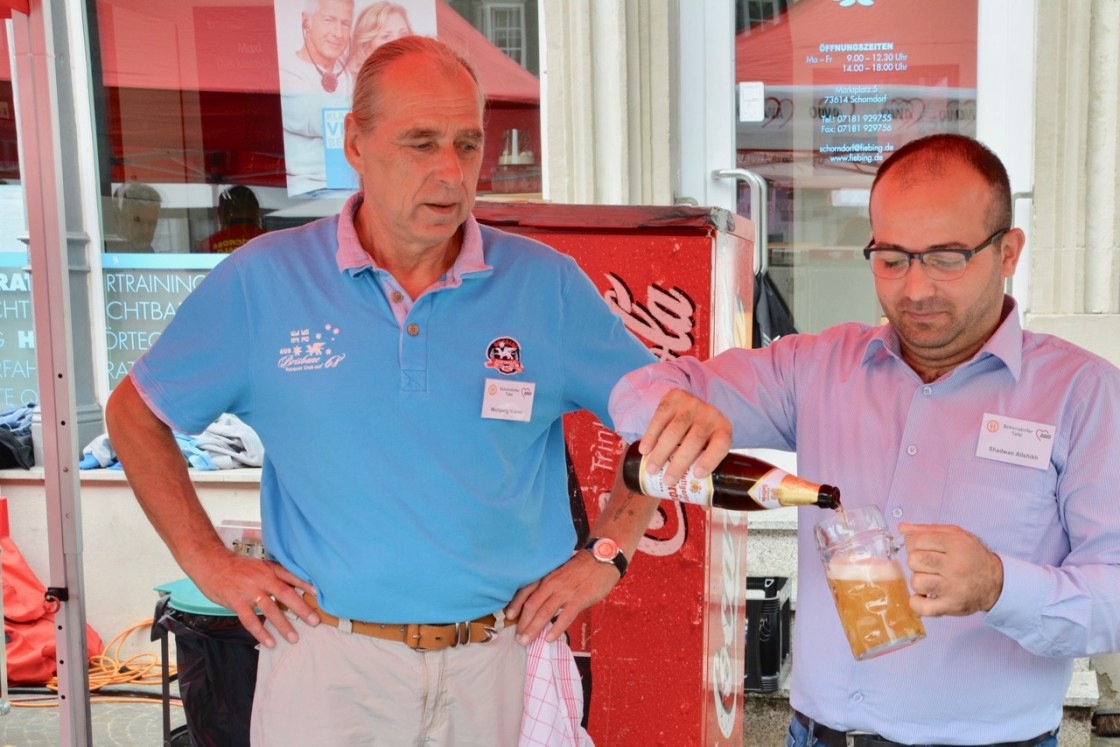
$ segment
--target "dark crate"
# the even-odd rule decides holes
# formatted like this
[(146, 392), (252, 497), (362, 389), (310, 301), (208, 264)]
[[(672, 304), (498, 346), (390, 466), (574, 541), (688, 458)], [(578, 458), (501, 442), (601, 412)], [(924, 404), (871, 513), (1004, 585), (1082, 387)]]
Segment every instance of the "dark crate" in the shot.
[(790, 634), (791, 622), (790, 599), (790, 585), (788, 577), (773, 576), (769, 577), (748, 577), (747, 584), (745, 666), (744, 690), (748, 692), (770, 693), (777, 691), (779, 675), (790, 653)]

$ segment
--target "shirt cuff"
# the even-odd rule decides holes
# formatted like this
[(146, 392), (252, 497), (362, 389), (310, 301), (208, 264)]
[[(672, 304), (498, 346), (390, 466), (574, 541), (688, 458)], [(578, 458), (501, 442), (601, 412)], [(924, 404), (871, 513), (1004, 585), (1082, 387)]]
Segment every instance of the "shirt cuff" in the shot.
[(678, 385), (666, 380), (655, 381), (650, 378), (647, 369), (640, 369), (624, 377), (613, 387), (609, 400), (608, 407), (614, 429), (625, 442), (631, 443), (641, 439), (662, 397)]
[(1045, 568), (1016, 558), (1000, 555), (1003, 566), (1003, 587), (997, 603), (986, 613), (984, 623), (1018, 641), (1024, 641), (1037, 636), (1041, 622), (1041, 611), (1045, 606), (1051, 584), (1049, 574)]

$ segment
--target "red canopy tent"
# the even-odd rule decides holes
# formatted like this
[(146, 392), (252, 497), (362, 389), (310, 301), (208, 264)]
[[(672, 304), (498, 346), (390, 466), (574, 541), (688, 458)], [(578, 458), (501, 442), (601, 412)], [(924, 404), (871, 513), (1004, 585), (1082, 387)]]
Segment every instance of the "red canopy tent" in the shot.
[[(107, 87), (228, 92), (279, 93), (279, 84), (273, 0), (243, 0), (237, 7), (221, 6), (207, 0), (154, 4), (147, 0), (98, 0), (98, 20), (103, 81)], [(438, 37), (469, 60), (475, 68), (489, 103), (539, 105), (539, 80), (502, 52), (442, 0), (436, 0)]]
[[(0, 0), (0, 20), (5, 20), (11, 17), (11, 13), (14, 11), (27, 15), (29, 12), (29, 4), (28, 0)], [(10, 79), (10, 71), (8, 79)], [(7, 61), (5, 65), (7, 68)]]

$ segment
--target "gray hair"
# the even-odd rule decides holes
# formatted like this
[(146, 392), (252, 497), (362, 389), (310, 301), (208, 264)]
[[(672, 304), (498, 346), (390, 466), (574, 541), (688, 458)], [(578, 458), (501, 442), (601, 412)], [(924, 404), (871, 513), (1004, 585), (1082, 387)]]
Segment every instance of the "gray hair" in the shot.
[(351, 112), (360, 132), (368, 132), (374, 127), (379, 111), (381, 101), (380, 82), (387, 68), (398, 60), (411, 55), (420, 55), (442, 67), (448, 75), (455, 75), (461, 70), (466, 71), (474, 82), (479, 98), (480, 108), (485, 109), (485, 100), (476, 71), (468, 61), (441, 41), (427, 36), (411, 35), (386, 43), (375, 50), (364, 62), (358, 74), (354, 85)]

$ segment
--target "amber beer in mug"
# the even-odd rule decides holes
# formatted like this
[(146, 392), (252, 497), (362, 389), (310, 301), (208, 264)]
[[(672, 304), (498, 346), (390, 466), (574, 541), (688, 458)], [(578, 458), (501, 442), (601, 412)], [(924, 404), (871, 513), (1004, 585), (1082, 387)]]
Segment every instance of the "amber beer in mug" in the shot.
[(846, 637), (856, 660), (870, 659), (912, 644), (925, 637), (924, 625), (909, 604), (909, 590), (896, 554), (899, 548), (887, 530), (885, 519), (877, 506), (861, 506), (831, 515), (817, 524), (815, 534), (826, 576)]

